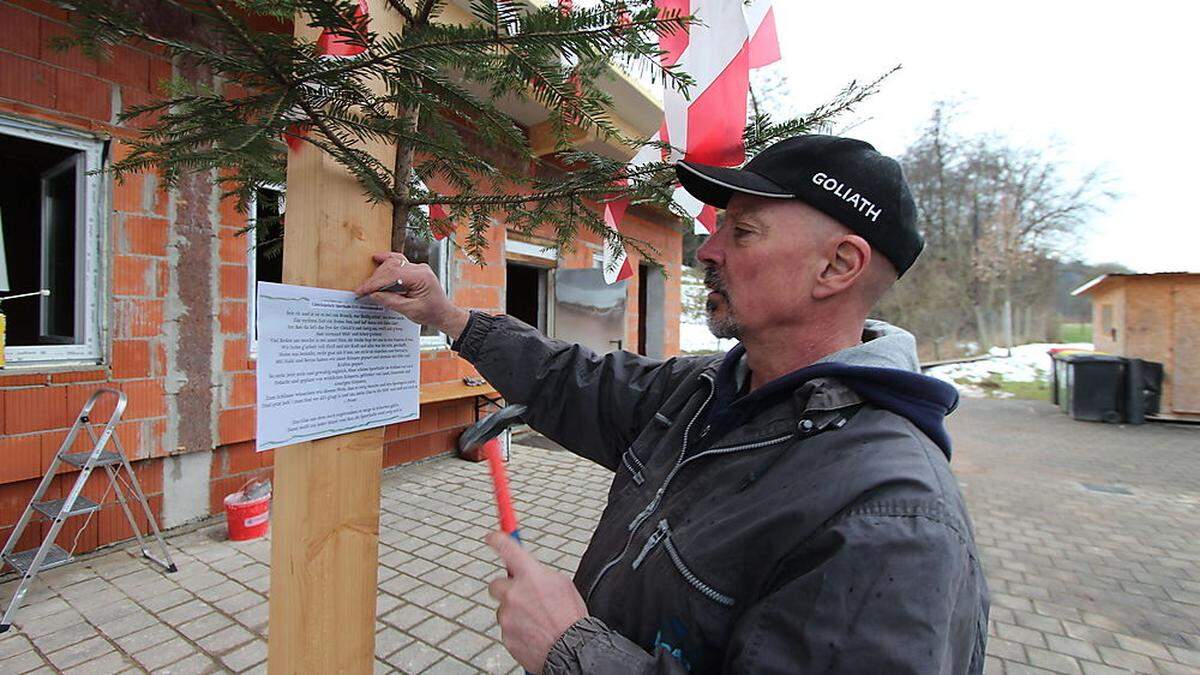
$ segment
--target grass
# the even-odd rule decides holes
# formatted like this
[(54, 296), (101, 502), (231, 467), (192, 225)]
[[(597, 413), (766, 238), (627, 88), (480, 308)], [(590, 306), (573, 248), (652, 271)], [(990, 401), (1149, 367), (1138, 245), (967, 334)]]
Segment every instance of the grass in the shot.
[(965, 377), (956, 379), (959, 384), (971, 385), (980, 388), (990, 398), (1011, 398), (1035, 400), (1050, 400), (1050, 387), (1047, 373), (1042, 373), (1043, 377), (1032, 382), (1016, 381), (1008, 381), (1001, 375), (997, 373), (990, 373), (986, 379), (980, 380)]
[(1058, 337), (1061, 342), (1068, 343), (1088, 343), (1092, 342), (1092, 325), (1089, 321), (1088, 323), (1064, 323), (1060, 324)]

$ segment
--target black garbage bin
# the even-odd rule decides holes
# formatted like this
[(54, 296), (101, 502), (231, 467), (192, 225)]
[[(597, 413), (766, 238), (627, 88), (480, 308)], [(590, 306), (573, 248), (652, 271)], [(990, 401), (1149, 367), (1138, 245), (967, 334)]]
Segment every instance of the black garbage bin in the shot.
[(1126, 359), (1114, 356), (1095, 354), (1073, 353), (1059, 356), (1057, 360), (1063, 365), (1058, 383), (1060, 390), (1059, 403), (1073, 419), (1114, 423), (1125, 422), (1126, 405), (1128, 397), (1126, 381)]
[(1126, 408), (1125, 420), (1132, 424), (1143, 424), (1147, 415), (1156, 415), (1159, 411), (1164, 368), (1162, 363), (1130, 358), (1126, 360)]

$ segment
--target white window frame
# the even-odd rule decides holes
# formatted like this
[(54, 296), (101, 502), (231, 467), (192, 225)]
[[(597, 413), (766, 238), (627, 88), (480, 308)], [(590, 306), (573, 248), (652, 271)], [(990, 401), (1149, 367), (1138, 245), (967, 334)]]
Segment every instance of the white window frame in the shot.
[[(248, 351), (250, 359), (257, 359), (256, 310), (257, 280), (257, 254), (256, 250), (257, 242), (256, 222), (257, 210), (257, 190), (255, 190), (249, 200), (247, 216), (247, 223), (248, 229), (245, 235), (247, 242), (246, 252), (247, 258), (246, 266), (248, 275), (247, 294), (247, 314), (248, 320), (247, 329)], [(280, 192), (282, 199), (286, 200), (286, 189), (282, 184), (264, 184), (259, 188)]]
[[(12, 367), (103, 363), (102, 343), (105, 316), (101, 308), (101, 293), (104, 286), (103, 248), (104, 244), (102, 216), (106, 197), (100, 172), (104, 159), (104, 142), (93, 136), (0, 115), (0, 134), (72, 149), (82, 153), (83, 172), (77, 182), (76, 243), (76, 339), (81, 341), (71, 344), (5, 346), (6, 370)], [(82, 302), (82, 312), (77, 306)]]
[[(257, 191), (251, 198), (248, 211), (247, 252), (248, 295), (247, 302), (249, 357), (253, 359), (257, 359), (257, 338), (255, 328), (256, 323), (257, 264), (255, 220), (257, 209)], [(434, 242), (441, 248), (439, 269), (435, 270), (447, 295), (451, 295), (450, 274), (450, 260), (453, 250), (450, 236)], [(449, 348), (451, 342), (443, 332), (435, 335), (420, 335), (421, 351), (430, 351)], [(260, 186), (264, 189), (280, 192), (286, 201), (286, 189), (284, 185), (271, 184)]]
[[(450, 259), (453, 254), (452, 237), (445, 237), (439, 240), (435, 239), (433, 243), (440, 248), (440, 261), (436, 273), (441, 283), (442, 288), (448, 297), (452, 297), (450, 278)], [(450, 340), (446, 334), (440, 331), (435, 335), (420, 335), (421, 351), (429, 351), (449, 349), (450, 345)]]

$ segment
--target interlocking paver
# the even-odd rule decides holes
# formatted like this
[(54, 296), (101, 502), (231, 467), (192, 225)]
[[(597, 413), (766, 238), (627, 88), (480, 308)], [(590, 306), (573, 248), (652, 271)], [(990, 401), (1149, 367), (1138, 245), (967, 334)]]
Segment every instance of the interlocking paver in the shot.
[(192, 599), (192, 601), (179, 605), (158, 613), (159, 618), (172, 625), (180, 625), (201, 617), (206, 615), (212, 612), (212, 607), (199, 600)]
[(219, 613), (213, 612), (178, 626), (178, 631), (186, 637), (195, 641), (212, 634), (233, 624), (232, 620)]
[(493, 643), (491, 639), (470, 630), (465, 629), (459, 631), (447, 639), (442, 641), (439, 646), (446, 651), (462, 659), (469, 659), (484, 650)]
[(385, 627), (384, 629), (376, 633), (375, 644), (375, 653), (377, 657), (386, 661), (387, 657), (413, 642), (413, 637), (406, 633), (390, 627)]
[(269, 617), (269, 604), (264, 600), (258, 604), (235, 614), (234, 617), (238, 622), (251, 629), (256, 629), (265, 625)]
[(1079, 664), (1073, 657), (1034, 647), (1028, 647), (1026, 650), (1029, 660), (1032, 665), (1058, 673), (1064, 673), (1068, 675), (1077, 675), (1082, 672)]
[(111, 651), (98, 658), (92, 658), (73, 667), (64, 669), (63, 672), (67, 675), (95, 675), (99, 673), (118, 673), (133, 666), (133, 661), (117, 651)]
[(34, 651), (30, 650), (11, 656), (4, 657), (3, 662), (6, 672), (17, 673), (23, 673), (30, 672), (41, 669), (46, 669), (50, 668), (47, 662), (39, 655)]
[(212, 672), (215, 665), (212, 658), (204, 654), (196, 653), (179, 661), (172, 663), (160, 671), (165, 675), (203, 675)]
[(162, 612), (169, 609), (174, 609), (183, 605), (188, 604), (195, 599), (191, 593), (184, 589), (176, 587), (167, 592), (153, 595), (144, 599), (137, 600), (141, 606), (152, 612)]
[(424, 621), (433, 615), (431, 613), (415, 605), (405, 604), (381, 618), (386, 623), (390, 624), (404, 630), (408, 629)]
[[(1158, 424), (1129, 427), (1074, 422), (1048, 404), (1039, 402), (967, 400), (948, 422), (956, 443), (952, 466), (960, 480), (973, 517), (984, 570), (995, 592), (992, 615), (1001, 633), (1015, 634), (1004, 623), (1038, 633), (1019, 633), (1022, 642), (1047, 642), (1028, 646), (1077, 659), (1084, 673), (1120, 672), (1115, 668), (1154, 668), (1151, 657), (1169, 665), (1177, 660), (1160, 658), (1173, 645), (1183, 648), (1200, 616), (1179, 610), (1187, 605), (1173, 596), (1172, 590), (1185, 592), (1192, 575), (1172, 561), (1200, 554), (1200, 542), (1179, 536), (1200, 513), (1200, 429)], [(1120, 485), (1134, 492), (1133, 498), (1086, 490), (1081, 484)], [(991, 638), (988, 651), (1004, 651), (1006, 643)], [(1007, 666), (1032, 661), (1004, 657)], [(1118, 643), (1120, 634), (1141, 642)], [(1102, 661), (1100, 647), (1107, 649), (1108, 664)]]
[(40, 637), (36, 638), (37, 646), (43, 653), (51, 653), (72, 645), (80, 643), (99, 635), (95, 627), (88, 623), (81, 622)]
[(387, 660), (389, 665), (406, 673), (418, 673), (422, 672), (431, 665), (446, 655), (427, 644), (416, 641), (398, 651)]
[(1172, 656), (1177, 662), (1188, 665), (1200, 670), (1200, 650), (1195, 650), (1176, 647), (1172, 646), (1168, 646), (1168, 650)]
[(155, 670), (181, 660), (195, 653), (195, 648), (182, 637), (174, 637), (168, 641), (134, 654), (134, 658), (140, 665), (149, 670)]
[(454, 619), (474, 606), (472, 602), (456, 595), (447, 595), (429, 606), (432, 611), (443, 617), (450, 619)]
[(1038, 631), (1031, 629), (999, 622), (993, 622), (996, 628), (996, 634), (1000, 637), (1009, 640), (1021, 643), (1028, 646), (1041, 647), (1046, 647), (1046, 641), (1042, 634)]
[(1085, 675), (1127, 675), (1130, 671), (1100, 664), (1091, 662), (1082, 662), (1081, 665)]
[(447, 657), (429, 667), (426, 672), (432, 675), (456, 675), (465, 674), (470, 675), (477, 672), (477, 668), (447, 655)]
[(444, 619), (439, 616), (433, 616), (408, 630), (410, 634), (430, 644), (438, 644), (451, 635), (457, 630), (457, 626), (453, 623)]
[[(1084, 641), (1057, 635), (1045, 635), (1050, 651), (1075, 657), (1081, 659), (1099, 662), (1101, 658), (1093, 645)], [(989, 643), (989, 651), (992, 651), (992, 645)]]
[(255, 640), (221, 657), (221, 660), (225, 667), (236, 672), (243, 672), (265, 661), (267, 656), (267, 643), (262, 640)]
[(139, 611), (111, 620), (106, 620), (95, 622), (98, 627), (107, 637), (114, 639), (144, 629), (159, 622), (153, 615)]
[(97, 659), (113, 651), (112, 645), (102, 638), (94, 637), (83, 641), (72, 644), (47, 655), (48, 660), (58, 669), (65, 669)]
[(127, 653), (132, 654), (153, 646), (161, 644), (177, 636), (177, 633), (168, 626), (156, 622), (155, 624), (130, 634), (114, 638), (114, 642)]
[(229, 651), (254, 639), (254, 635), (239, 625), (234, 624), (198, 640), (197, 644), (207, 653), (214, 654), (221, 654)]
[(1052, 617), (1044, 616), (1030, 612), (1018, 611), (1013, 611), (1016, 623), (1024, 627), (1033, 629), (1046, 634), (1056, 634), (1060, 635), (1064, 634), (1064, 630), (1060, 621)]

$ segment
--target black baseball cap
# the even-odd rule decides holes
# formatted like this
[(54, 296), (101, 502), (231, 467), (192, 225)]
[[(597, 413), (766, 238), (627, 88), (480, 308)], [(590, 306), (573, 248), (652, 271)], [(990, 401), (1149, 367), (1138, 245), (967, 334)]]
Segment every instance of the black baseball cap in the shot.
[(702, 202), (724, 209), (734, 193), (777, 199), (797, 199), (821, 211), (861, 236), (892, 263), (899, 276), (908, 270), (923, 249), (924, 241), (916, 226), (916, 207), (899, 163), (880, 153), (870, 143), (850, 138), (814, 134), (794, 137), (777, 142), (759, 153), (741, 169), (730, 168), (680, 161), (675, 165), (679, 181), (687, 191)]

